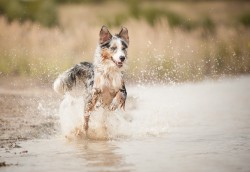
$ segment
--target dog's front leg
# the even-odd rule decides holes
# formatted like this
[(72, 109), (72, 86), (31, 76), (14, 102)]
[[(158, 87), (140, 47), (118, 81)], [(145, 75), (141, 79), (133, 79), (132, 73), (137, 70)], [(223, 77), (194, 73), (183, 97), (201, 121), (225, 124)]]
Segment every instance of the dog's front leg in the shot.
[(88, 97), (86, 102), (88, 102), (85, 105), (84, 121), (84, 130), (87, 131), (89, 127), (88, 122), (89, 124), (89, 120), (90, 114), (94, 109), (99, 96), (101, 91), (98, 89), (94, 88), (92, 91), (92, 94)]
[(126, 89), (124, 84), (123, 87), (120, 89), (119, 90), (116, 94), (109, 107), (109, 110), (113, 111), (117, 109), (119, 107), (124, 110), (125, 110), (125, 103), (127, 96), (127, 94)]

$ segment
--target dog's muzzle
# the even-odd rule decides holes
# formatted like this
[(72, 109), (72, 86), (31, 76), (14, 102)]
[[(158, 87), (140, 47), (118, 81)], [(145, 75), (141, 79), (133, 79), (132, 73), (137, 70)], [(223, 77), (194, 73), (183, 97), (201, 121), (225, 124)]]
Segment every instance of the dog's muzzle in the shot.
[(118, 68), (121, 68), (123, 65), (123, 63), (125, 59), (125, 57), (123, 57), (124, 59), (120, 61), (122, 62), (118, 62), (113, 59), (113, 57), (111, 57), (112, 61), (115, 63)]

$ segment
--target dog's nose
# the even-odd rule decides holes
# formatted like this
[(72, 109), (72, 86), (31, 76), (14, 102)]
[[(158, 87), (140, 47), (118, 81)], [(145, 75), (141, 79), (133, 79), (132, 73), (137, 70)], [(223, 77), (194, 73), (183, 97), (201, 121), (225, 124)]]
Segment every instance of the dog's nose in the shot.
[(122, 63), (125, 59), (125, 56), (120, 56), (120, 59)]

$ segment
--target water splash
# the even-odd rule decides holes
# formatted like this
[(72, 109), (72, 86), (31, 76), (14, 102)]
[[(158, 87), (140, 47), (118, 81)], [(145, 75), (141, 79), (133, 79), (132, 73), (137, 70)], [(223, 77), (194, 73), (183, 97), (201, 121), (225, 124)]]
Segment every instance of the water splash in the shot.
[[(126, 111), (117, 110), (113, 112), (107, 111), (101, 108), (98, 109), (91, 114), (89, 126), (89, 137), (96, 139), (106, 139), (129, 138), (141, 138), (147, 136), (157, 136), (167, 132), (168, 126), (166, 115), (166, 110), (161, 102), (155, 103), (151, 100), (153, 99), (157, 100), (158, 94), (154, 95), (154, 91), (147, 92), (143, 86), (128, 88), (129, 96), (126, 103)], [(61, 103), (59, 112), (60, 116), (60, 121), (62, 130), (62, 134), (66, 136), (71, 137), (77, 129), (81, 128), (83, 121), (82, 115), (84, 111), (83, 106), (83, 98), (79, 97), (73, 97), (67, 93)]]

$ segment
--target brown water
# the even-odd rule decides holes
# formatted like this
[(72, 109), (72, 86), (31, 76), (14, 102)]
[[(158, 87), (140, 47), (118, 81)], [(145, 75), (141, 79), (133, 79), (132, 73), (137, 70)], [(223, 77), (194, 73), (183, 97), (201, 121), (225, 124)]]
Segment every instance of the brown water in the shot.
[[(168, 86), (140, 86), (127, 88), (130, 96), (126, 112), (117, 112), (107, 115), (105, 135), (100, 129), (103, 119), (98, 117), (98, 113), (92, 116), (92, 129), (98, 136), (110, 138), (109, 140), (88, 140), (68, 141), (61, 136), (57, 136), (47, 140), (34, 140), (20, 143), (22, 148), (13, 149), (9, 152), (1, 152), (1, 157), (7, 162), (18, 165), (1, 168), (1, 171), (183, 171), (187, 172), (202, 171), (250, 171), (250, 76), (231, 79), (224, 79), (217, 81), (206, 81), (194, 84), (194, 83)], [(75, 99), (66, 96), (60, 106), (59, 114), (61, 117), (62, 133), (67, 134), (73, 126), (77, 123), (82, 101), (81, 99)], [(24, 148), (28, 149), (27, 153), (19, 153)]]

